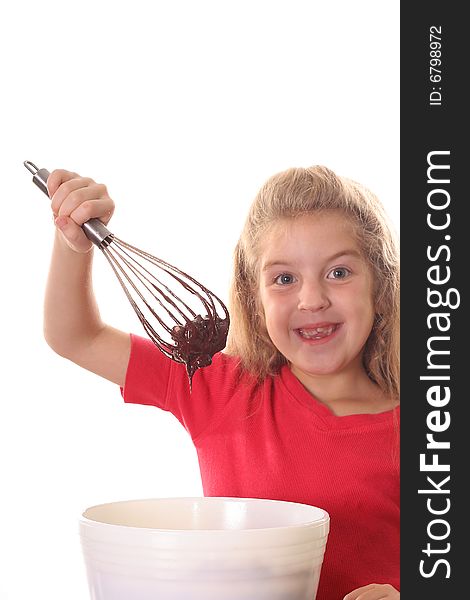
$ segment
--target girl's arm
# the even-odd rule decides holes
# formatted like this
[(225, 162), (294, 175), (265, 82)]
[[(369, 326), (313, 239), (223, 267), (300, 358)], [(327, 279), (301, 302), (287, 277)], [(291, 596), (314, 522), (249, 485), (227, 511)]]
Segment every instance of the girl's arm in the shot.
[(44, 334), (47, 342), (55, 352), (83, 367), (123, 387), (130, 353), (130, 335), (111, 327), (102, 322), (92, 287), (92, 270), (93, 248), (80, 226), (94, 216), (107, 224), (114, 211), (114, 203), (108, 194), (105, 186), (71, 172), (62, 169), (51, 172), (47, 183), (57, 230), (55, 238), (46, 290), (44, 317)]

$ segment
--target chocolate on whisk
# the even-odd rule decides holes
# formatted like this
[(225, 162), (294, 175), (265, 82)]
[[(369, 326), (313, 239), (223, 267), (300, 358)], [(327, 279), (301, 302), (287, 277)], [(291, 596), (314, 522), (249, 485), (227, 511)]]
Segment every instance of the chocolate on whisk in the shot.
[[(89, 239), (101, 250), (110, 264), (129, 301), (150, 338), (163, 354), (175, 361), (185, 364), (191, 389), (193, 376), (197, 369), (211, 365), (213, 355), (225, 347), (229, 326), (229, 314), (225, 305), (218, 297), (188, 274), (166, 262), (117, 238), (99, 219), (93, 218), (83, 224), (82, 228)], [(31, 162), (25, 160), (24, 165), (33, 175), (33, 182), (48, 196), (47, 179), (50, 173), (45, 169), (39, 169)]]
[(222, 350), (225, 346), (228, 330), (229, 322), (228, 318), (222, 319), (217, 315), (215, 319), (207, 316), (203, 318), (201, 315), (197, 315), (195, 319), (182, 326), (178, 325), (173, 327), (171, 335), (176, 344), (172, 354), (174, 360), (185, 364), (191, 386), (193, 376), (197, 369), (208, 366), (212, 363), (212, 358), (214, 354)]

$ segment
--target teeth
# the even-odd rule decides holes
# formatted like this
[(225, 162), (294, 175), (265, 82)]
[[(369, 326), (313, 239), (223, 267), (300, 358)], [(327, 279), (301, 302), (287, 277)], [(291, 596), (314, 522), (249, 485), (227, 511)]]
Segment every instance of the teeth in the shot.
[(335, 328), (335, 324), (327, 327), (320, 327), (313, 329), (299, 329), (299, 333), (304, 337), (310, 339), (319, 339), (326, 336), (331, 335)]

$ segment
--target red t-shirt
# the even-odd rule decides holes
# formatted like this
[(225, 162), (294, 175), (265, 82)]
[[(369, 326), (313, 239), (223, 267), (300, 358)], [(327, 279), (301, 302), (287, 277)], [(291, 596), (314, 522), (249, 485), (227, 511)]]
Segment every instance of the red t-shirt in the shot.
[(190, 434), (197, 451), (205, 496), (250, 497), (299, 502), (324, 508), (330, 515), (330, 530), (316, 600), (340, 600), (353, 589), (371, 583), (390, 583), (399, 590), (399, 409), (376, 414), (337, 416), (310, 394), (286, 366), (277, 377), (269, 377), (261, 384), (257, 384), (253, 377), (239, 369), (237, 359), (221, 353), (214, 356), (213, 365), (195, 372), (191, 394), (184, 365), (175, 363), (162, 355), (150, 340), (132, 335), (131, 353), (123, 395), (125, 402), (153, 405), (173, 413)]

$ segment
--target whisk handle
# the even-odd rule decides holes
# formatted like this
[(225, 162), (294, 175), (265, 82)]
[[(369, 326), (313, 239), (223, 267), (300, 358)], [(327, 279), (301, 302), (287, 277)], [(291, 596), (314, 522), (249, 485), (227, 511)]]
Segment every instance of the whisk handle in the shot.
[(104, 248), (108, 246), (113, 241), (114, 235), (108, 229), (103, 222), (96, 218), (92, 218), (86, 222), (82, 225), (82, 229), (84, 230), (85, 234), (91, 242), (100, 248)]
[[(96, 218), (92, 218), (83, 224), (82, 227), (87, 238), (94, 244), (100, 248), (105, 248), (113, 241), (114, 236), (100, 220)], [(29, 161), (25, 161), (24, 164), (27, 169), (33, 174), (33, 181), (39, 188), (44, 193), (49, 197), (47, 182), (50, 172), (46, 169), (38, 169), (34, 164)]]

